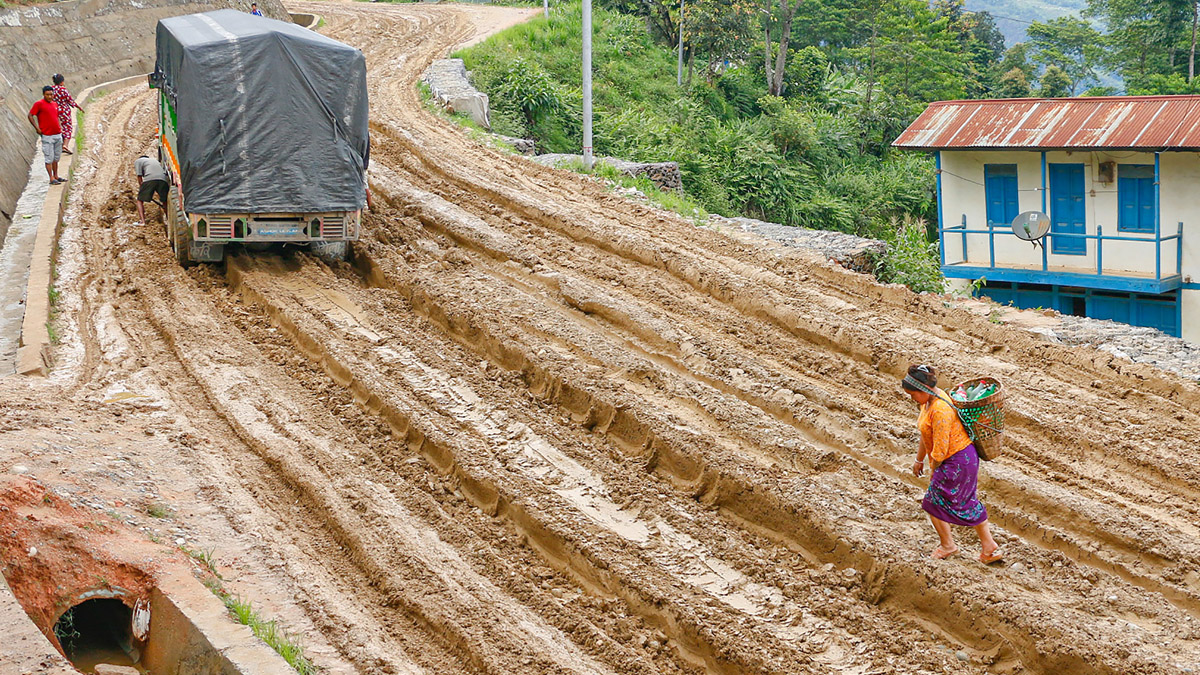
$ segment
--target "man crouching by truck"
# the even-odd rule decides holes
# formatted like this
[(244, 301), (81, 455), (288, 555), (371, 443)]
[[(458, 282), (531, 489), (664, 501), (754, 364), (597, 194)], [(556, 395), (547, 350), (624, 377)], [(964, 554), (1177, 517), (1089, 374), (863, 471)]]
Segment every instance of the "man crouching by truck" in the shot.
[[(144, 204), (153, 200), (160, 208), (165, 210), (169, 187), (166, 174), (160, 163), (146, 155), (141, 155), (134, 163), (134, 173), (137, 178), (139, 186), (136, 202), (140, 225), (145, 223)], [(152, 199), (155, 195), (159, 196), (157, 200)]]

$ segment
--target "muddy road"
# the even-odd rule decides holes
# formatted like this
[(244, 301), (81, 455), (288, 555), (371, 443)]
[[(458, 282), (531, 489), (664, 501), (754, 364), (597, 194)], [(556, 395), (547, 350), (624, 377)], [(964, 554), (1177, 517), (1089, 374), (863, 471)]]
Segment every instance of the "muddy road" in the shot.
[[(159, 225), (137, 226), (128, 164), (154, 142), (153, 98), (141, 87), (118, 90), (92, 103), (63, 242), (61, 340), (49, 383), (4, 381), (0, 397), (11, 420), (0, 435), (0, 460), (19, 458), (18, 433), (48, 435), (63, 416), (106, 420), (140, 475), (177, 500), (177, 525), (215, 552), (217, 564), (310, 645), (314, 660), (331, 672), (654, 673), (1179, 673), (1200, 668), (1200, 474), (1195, 464), (1200, 389), (1192, 382), (1091, 349), (1062, 347), (772, 244), (750, 245), (612, 195), (596, 183), (482, 147), (422, 107), (413, 83), (432, 58), (529, 13), (506, 8), (318, 2), (288, 7), (325, 16), (324, 33), (364, 49), (368, 59), (376, 203), (350, 262), (330, 265), (302, 253), (234, 253), (224, 266), (176, 266)], [(907, 473), (916, 445), (915, 408), (897, 387), (909, 362), (934, 362), (946, 383), (983, 373), (1004, 379), (1009, 395), (1007, 456), (983, 467), (980, 488), (1007, 561), (983, 567), (973, 532), (957, 533), (965, 555), (938, 562), (927, 557), (937, 540), (919, 505), (926, 481)], [(119, 497), (131, 484), (115, 475), (62, 468), (94, 461), (112, 445), (76, 443), (72, 451), (25, 456), (30, 474), (62, 491)], [(152, 442), (131, 442), (143, 428)]]

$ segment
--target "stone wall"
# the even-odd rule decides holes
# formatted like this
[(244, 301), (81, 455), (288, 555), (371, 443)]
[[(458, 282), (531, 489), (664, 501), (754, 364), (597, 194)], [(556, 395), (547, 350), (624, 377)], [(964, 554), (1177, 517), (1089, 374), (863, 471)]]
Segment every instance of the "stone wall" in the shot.
[(429, 87), (434, 98), (438, 103), (448, 110), (469, 115), (475, 123), (487, 129), (491, 128), (488, 108), (489, 100), (487, 95), (475, 89), (469, 81), (469, 76), (462, 59), (439, 59), (432, 62), (422, 75), (422, 81)]
[[(598, 157), (595, 162), (606, 164), (629, 176), (648, 178), (658, 189), (678, 191), (682, 189), (682, 180), (680, 171), (677, 163), (673, 162), (642, 163), (632, 162), (611, 157)], [(542, 154), (531, 159), (545, 165), (558, 167), (567, 164), (582, 164), (583, 159), (582, 155), (562, 154)]]
[(712, 214), (709, 221), (714, 225), (722, 225), (761, 236), (790, 246), (812, 250), (851, 270), (864, 273), (873, 274), (878, 260), (886, 251), (886, 245), (883, 241), (859, 237), (835, 231), (815, 230), (772, 223), (744, 217), (728, 218)]
[[(55, 73), (64, 74), (68, 89), (75, 94), (92, 85), (152, 71), (154, 63), (155, 26), (160, 18), (228, 7), (249, 11), (250, 0), (74, 0), (0, 9), (0, 239), (1, 243), (17, 200), (28, 177), (29, 164), (35, 150), (36, 135), (27, 121), (28, 110)], [(289, 16), (279, 0), (258, 0), (261, 10), (268, 16), (289, 22)]]

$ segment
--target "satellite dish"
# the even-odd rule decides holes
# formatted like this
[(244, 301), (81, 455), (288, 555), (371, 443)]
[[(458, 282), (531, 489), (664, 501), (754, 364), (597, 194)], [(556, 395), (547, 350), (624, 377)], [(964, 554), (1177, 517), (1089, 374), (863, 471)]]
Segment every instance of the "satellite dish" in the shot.
[(1039, 211), (1028, 211), (1020, 214), (1013, 221), (1011, 225), (1013, 233), (1020, 239), (1034, 242), (1042, 238), (1050, 231), (1050, 219), (1046, 214)]

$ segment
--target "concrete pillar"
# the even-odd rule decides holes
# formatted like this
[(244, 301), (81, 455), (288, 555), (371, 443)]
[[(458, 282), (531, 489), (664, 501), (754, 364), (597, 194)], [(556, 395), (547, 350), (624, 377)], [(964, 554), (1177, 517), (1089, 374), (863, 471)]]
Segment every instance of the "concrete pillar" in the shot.
[(1181, 337), (1186, 340), (1200, 344), (1200, 289), (1185, 289), (1180, 289), (1181, 303)]

